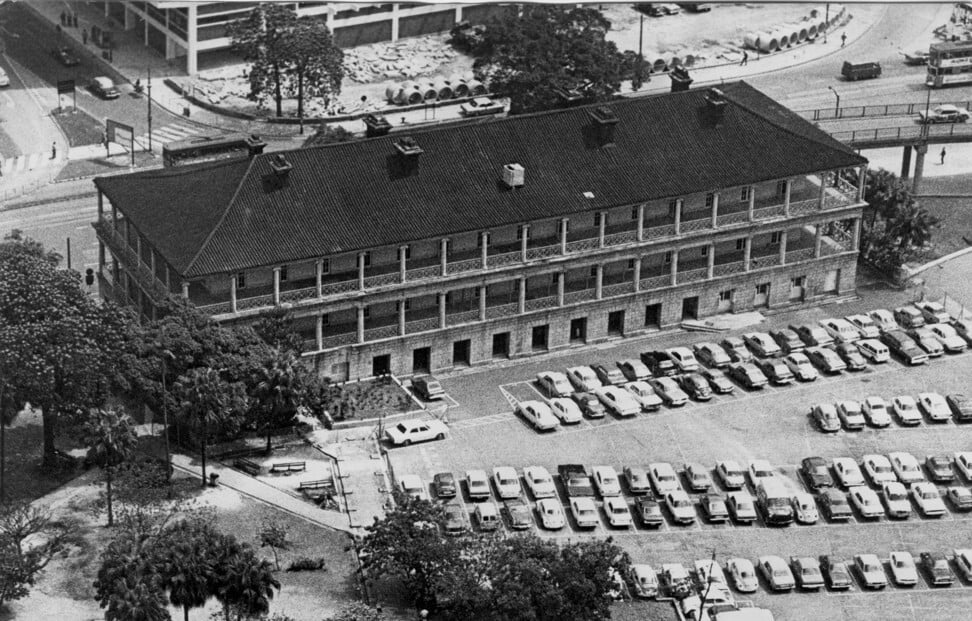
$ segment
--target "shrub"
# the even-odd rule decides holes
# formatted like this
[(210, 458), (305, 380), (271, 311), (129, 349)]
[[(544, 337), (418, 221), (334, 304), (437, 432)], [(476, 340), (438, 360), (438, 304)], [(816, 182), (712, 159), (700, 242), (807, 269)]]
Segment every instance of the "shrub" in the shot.
[(292, 562), (287, 569), (287, 571), (295, 572), (298, 571), (313, 571), (325, 569), (325, 559), (321, 557), (315, 559), (306, 557), (300, 557)]

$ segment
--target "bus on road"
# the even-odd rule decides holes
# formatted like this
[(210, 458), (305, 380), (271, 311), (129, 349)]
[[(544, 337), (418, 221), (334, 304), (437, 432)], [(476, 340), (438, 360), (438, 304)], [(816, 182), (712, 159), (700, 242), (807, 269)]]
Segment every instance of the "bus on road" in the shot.
[(931, 44), (929, 51), (927, 74), (925, 84), (934, 88), (972, 83), (972, 42), (953, 42), (951, 43), (937, 43)]
[(166, 143), (163, 147), (163, 164), (167, 167), (240, 157), (245, 157), (262, 153), (266, 143), (255, 135), (237, 134), (228, 134), (216, 136), (196, 136), (185, 140)]

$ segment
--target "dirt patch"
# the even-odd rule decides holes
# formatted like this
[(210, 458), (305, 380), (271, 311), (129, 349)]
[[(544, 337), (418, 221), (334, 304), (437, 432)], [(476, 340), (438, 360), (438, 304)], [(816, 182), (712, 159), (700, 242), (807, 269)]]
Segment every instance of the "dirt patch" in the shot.
[(335, 421), (350, 419), (365, 419), (402, 413), (416, 409), (415, 404), (408, 392), (389, 378), (380, 378), (372, 380), (346, 384), (335, 387), (334, 404), (331, 414)]

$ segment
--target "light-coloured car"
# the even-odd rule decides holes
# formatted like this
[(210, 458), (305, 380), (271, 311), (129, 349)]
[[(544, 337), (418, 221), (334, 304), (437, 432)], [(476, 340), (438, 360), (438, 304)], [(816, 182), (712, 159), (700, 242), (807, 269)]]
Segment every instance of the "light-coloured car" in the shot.
[(467, 485), (467, 489), (469, 497), (474, 500), (484, 500), (490, 498), (490, 490), (489, 479), (485, 471), (476, 469), (478, 470), (470, 470), (466, 471), (465, 476)]
[(424, 500), (428, 499), (425, 485), (420, 476), (412, 474), (404, 474), (399, 477), (399, 486), (401, 491), (406, 495), (418, 500)]
[(657, 575), (651, 566), (647, 564), (631, 564), (629, 571), (629, 581), (636, 596), (640, 598), (653, 598), (657, 596), (659, 584)]
[(762, 332), (751, 332), (743, 335), (743, 339), (745, 343), (755, 355), (762, 357), (774, 357), (782, 354), (782, 350), (778, 344), (768, 333)]
[(942, 395), (934, 392), (924, 392), (919, 394), (917, 400), (920, 411), (921, 409), (929, 419), (933, 421), (948, 421), (952, 416), (951, 409)]
[(723, 348), (713, 342), (703, 342), (693, 345), (693, 351), (696, 358), (702, 363), (714, 368), (721, 368), (726, 366), (731, 362), (730, 358)]
[(821, 431), (828, 432), (838, 432), (841, 428), (841, 421), (837, 413), (836, 407), (832, 404), (826, 403), (815, 405), (811, 411), (811, 416), (818, 426)]
[(644, 494), (651, 492), (651, 481), (646, 468), (638, 466), (624, 466), (622, 475), (627, 485), (629, 493), (637, 495)]
[(668, 462), (656, 462), (649, 465), (648, 471), (651, 482), (656, 494), (660, 497), (668, 493), (681, 490), (675, 470)]
[(819, 562), (814, 557), (791, 557), (790, 565), (797, 582), (802, 590), (816, 590), (824, 587), (824, 579), (821, 571)]
[(856, 486), (862, 486), (866, 484), (863, 474), (853, 458), (838, 457), (833, 459), (832, 465), (840, 485), (848, 488)]
[(922, 416), (916, 402), (913, 397), (906, 395), (902, 395), (895, 397), (892, 401), (892, 409), (898, 420), (901, 425), (910, 426), (919, 425), (922, 420)]
[(914, 456), (906, 452), (893, 452), (888, 454), (889, 459), (896, 475), (899, 481), (907, 485), (925, 480), (918, 462)]
[(715, 369), (703, 368), (700, 373), (709, 383), (714, 392), (721, 394), (728, 394), (734, 392), (735, 386), (729, 378), (727, 374), (721, 369)]
[(577, 424), (581, 422), (583, 418), (582, 412), (577, 404), (572, 399), (561, 397), (549, 399), (551, 412), (564, 424)]
[(460, 115), (470, 117), (498, 114), (504, 112), (504, 104), (496, 102), (486, 97), (478, 97), (460, 105)]
[(547, 404), (539, 401), (528, 400), (519, 402), (516, 407), (516, 411), (532, 425), (536, 429), (542, 431), (556, 429), (560, 423)]
[(954, 463), (967, 481), (972, 482), (972, 452), (956, 452), (954, 455)]
[(862, 314), (856, 314), (845, 317), (846, 321), (849, 323), (859, 332), (862, 339), (877, 339), (880, 335), (880, 331), (878, 327), (868, 315)]
[(868, 454), (863, 457), (862, 463), (864, 472), (870, 480), (872, 484), (879, 487), (884, 483), (897, 481), (897, 477), (888, 458), (883, 455), (877, 454)]
[(887, 515), (892, 518), (903, 519), (910, 517), (912, 511), (912, 507), (908, 495), (907, 488), (901, 483), (897, 481), (882, 483), (881, 497), (885, 507)]
[(909, 330), (906, 334), (919, 346), (919, 348), (927, 353), (928, 357), (937, 357), (944, 355), (944, 348), (940, 341), (934, 335), (928, 327), (922, 327)]
[(511, 467), (495, 467), (493, 470), (493, 483), (496, 489), (498, 497), (503, 500), (508, 499), (518, 498), (522, 492), (518, 475), (515, 469)]
[(621, 495), (621, 490), (620, 483), (616, 470), (611, 466), (605, 466), (595, 466), (591, 468), (591, 475), (598, 492), (603, 497), (612, 497)]
[(868, 423), (872, 426), (881, 428), (890, 426), (892, 421), (887, 404), (884, 399), (880, 397), (870, 396), (865, 399), (862, 405), (862, 411)]
[(902, 327), (907, 330), (924, 326), (925, 322), (922, 312), (913, 306), (903, 306), (895, 309), (893, 313), (896, 322)]
[(804, 352), (810, 360), (821, 372), (828, 373), (839, 373), (846, 370), (846, 364), (835, 351), (826, 347), (810, 347)]
[(110, 78), (102, 76), (98, 76), (93, 78), (90, 84), (90, 88), (95, 94), (104, 99), (116, 99), (120, 97), (120, 91)]
[(675, 347), (664, 350), (672, 359), (682, 373), (694, 372), (698, 370), (699, 364), (691, 350), (687, 347)]
[(964, 548), (957, 548), (953, 550), (954, 560), (961, 576), (968, 582), (972, 582), (972, 549)]
[(664, 401), (655, 392), (653, 388), (645, 381), (632, 381), (623, 388), (627, 389), (645, 412), (659, 410)]
[(757, 591), (759, 587), (758, 580), (755, 569), (752, 562), (745, 558), (735, 557), (729, 559), (726, 564), (727, 571), (731, 577), (735, 587), (739, 592), (746, 593), (752, 593)]
[(934, 484), (927, 482), (919, 482), (911, 485), (910, 491), (913, 499), (920, 513), (926, 517), (940, 517), (945, 515), (946, 509), (944, 502), (937, 488)]
[(587, 497), (575, 497), (570, 499), (570, 507), (571, 513), (578, 527), (583, 528), (596, 528), (599, 523), (597, 508), (592, 498)]
[(846, 430), (862, 430), (866, 425), (866, 420), (864, 416), (859, 402), (852, 400), (843, 400), (836, 403), (837, 414)]
[(869, 312), (868, 315), (881, 332), (888, 331), (899, 330), (900, 328), (897, 323), (892, 312), (886, 309), (876, 309)]
[(795, 585), (794, 577), (790, 569), (784, 559), (778, 556), (770, 555), (759, 557), (757, 566), (772, 590), (777, 591), (785, 591), (793, 589)]
[(837, 318), (827, 318), (819, 321), (820, 326), (824, 328), (837, 343), (851, 343), (860, 339), (861, 335), (859, 331), (845, 319)]
[(9, 77), (5, 71), (0, 67), (0, 87), (6, 87), (10, 85), (10, 81)]
[(755, 490), (764, 479), (771, 479), (776, 477), (776, 473), (772, 466), (767, 460), (759, 459), (749, 461), (748, 472), (751, 484)]
[(549, 397), (569, 397), (573, 391), (572, 387), (565, 374), (558, 372), (545, 371), (537, 374), (537, 383), (546, 393)]
[(685, 405), (688, 401), (688, 395), (680, 388), (675, 380), (670, 377), (664, 377), (660, 378), (656, 378), (650, 381), (651, 386), (667, 405), (675, 407)]
[(646, 380), (652, 377), (650, 370), (644, 363), (637, 359), (625, 359), (616, 363), (619, 369), (626, 378), (630, 381), (641, 381)]
[(385, 438), (392, 444), (397, 446), (402, 445), (407, 446), (417, 442), (422, 442), (432, 440), (440, 440), (445, 438), (448, 430), (445, 424), (435, 419), (427, 420), (412, 420), (402, 421), (385, 429)]
[(727, 506), (734, 521), (741, 523), (751, 523), (755, 521), (757, 517), (755, 503), (752, 497), (748, 492), (742, 491), (730, 492), (727, 496)]
[(868, 487), (860, 486), (856, 486), (849, 490), (851, 502), (856, 508), (862, 517), (869, 519), (873, 519), (880, 518), (884, 513), (882, 505), (877, 493)]
[(707, 492), (712, 486), (712, 480), (706, 467), (700, 463), (694, 462), (684, 464), (684, 473), (688, 488), (694, 492)]
[(972, 115), (968, 110), (959, 107), (952, 104), (945, 104), (935, 107), (927, 112), (923, 110), (918, 110), (919, 120), (922, 123), (962, 123), (967, 122)]
[(574, 386), (576, 390), (584, 392), (592, 392), (596, 389), (601, 387), (602, 385), (593, 370), (588, 366), (574, 366), (566, 369), (568, 380)]
[(563, 528), (566, 522), (562, 506), (559, 500), (552, 498), (545, 498), (537, 501), (537, 510), (540, 517), (541, 526), (546, 529), (553, 530), (557, 530)]
[(679, 489), (665, 494), (665, 503), (671, 513), (673, 521), (677, 524), (686, 525), (694, 523), (696, 515), (694, 504), (689, 496), (683, 490)]
[(940, 303), (932, 301), (919, 301), (913, 305), (921, 312), (926, 324), (943, 323), (947, 323), (951, 322), (951, 317)]
[(865, 587), (873, 589), (880, 589), (887, 586), (887, 581), (883, 567), (883, 565), (878, 557), (873, 554), (861, 554), (855, 556), (854, 566)]
[(943, 323), (930, 324), (929, 329), (932, 333), (941, 343), (946, 352), (955, 353), (960, 352), (965, 350), (967, 345), (965, 341), (956, 331), (951, 325)]
[(556, 497), (557, 494), (555, 484), (551, 475), (545, 467), (539, 466), (528, 466), (523, 469), (524, 479), (532, 495), (537, 499)]
[(610, 411), (620, 417), (627, 417), (634, 416), (641, 411), (641, 406), (631, 393), (621, 387), (615, 386), (604, 386), (594, 390), (594, 393), (602, 404)]
[(784, 357), (784, 362), (795, 377), (801, 381), (811, 381), (815, 380), (819, 377), (819, 373), (804, 353), (800, 352), (795, 352)]
[(634, 523), (626, 501), (621, 496), (609, 496), (604, 499), (603, 506), (604, 512), (610, 526), (619, 528), (623, 527), (625, 528), (629, 527)]
[(946, 493), (946, 497), (954, 510), (962, 512), (972, 511), (972, 490), (966, 487), (956, 486), (950, 486)]
[(797, 492), (792, 498), (792, 505), (796, 521), (802, 524), (815, 524), (819, 519), (819, 514), (813, 496), (805, 492)]
[(704, 585), (715, 584), (728, 585), (725, 574), (718, 562), (712, 559), (699, 559), (694, 562), (694, 567), (699, 583)]
[(745, 484), (745, 471), (739, 463), (733, 460), (725, 460), (717, 462), (716, 471), (717, 475), (724, 487), (730, 490), (737, 490), (742, 488)]
[(892, 576), (892, 579), (897, 586), (915, 586), (918, 582), (918, 575), (916, 563), (911, 553), (904, 551), (893, 551), (890, 553), (889, 564)]

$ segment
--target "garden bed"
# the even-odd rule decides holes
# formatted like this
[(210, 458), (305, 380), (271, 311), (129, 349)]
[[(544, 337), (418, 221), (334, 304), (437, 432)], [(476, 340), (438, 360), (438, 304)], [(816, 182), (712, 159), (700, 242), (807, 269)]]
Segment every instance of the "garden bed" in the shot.
[(410, 393), (388, 376), (374, 379), (333, 386), (333, 405), (329, 413), (334, 422), (353, 420), (365, 420), (401, 414), (418, 409)]

